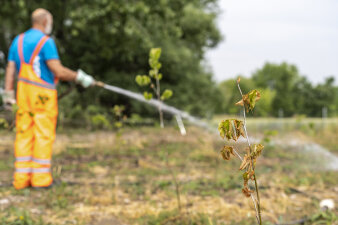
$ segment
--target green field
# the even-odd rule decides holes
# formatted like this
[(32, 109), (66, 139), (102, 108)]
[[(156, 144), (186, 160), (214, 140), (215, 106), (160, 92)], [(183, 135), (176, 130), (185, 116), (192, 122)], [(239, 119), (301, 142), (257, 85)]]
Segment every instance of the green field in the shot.
[[(10, 186), (13, 170), (13, 146), (14, 134), (6, 132), (0, 133), (0, 178), (1, 182), (0, 193), (0, 224), (160, 224), (255, 224), (254, 211), (251, 201), (241, 194), (241, 175), (238, 171), (239, 162), (235, 160), (223, 161), (218, 153), (224, 143), (216, 133), (211, 133), (189, 125), (187, 136), (181, 136), (176, 128), (168, 127), (164, 129), (148, 127), (124, 128), (117, 132), (110, 131), (94, 132), (79, 130), (72, 130), (59, 132), (54, 148), (53, 169), (55, 184), (51, 189), (45, 190), (28, 189), (17, 191)], [(253, 142), (261, 140), (266, 147), (258, 162), (257, 173), (261, 196), (264, 224), (273, 224), (299, 220), (306, 217), (310, 219), (307, 224), (337, 224), (337, 209), (327, 213), (320, 212), (319, 201), (329, 198), (338, 203), (338, 173), (322, 157), (322, 153), (303, 150), (314, 144), (338, 156), (337, 118), (326, 121), (300, 118), (279, 120), (273, 119), (252, 119), (248, 121), (249, 131)], [(179, 185), (181, 205), (181, 211), (178, 210), (176, 190), (173, 173)], [(240, 142), (237, 147), (243, 149), (245, 142)]]

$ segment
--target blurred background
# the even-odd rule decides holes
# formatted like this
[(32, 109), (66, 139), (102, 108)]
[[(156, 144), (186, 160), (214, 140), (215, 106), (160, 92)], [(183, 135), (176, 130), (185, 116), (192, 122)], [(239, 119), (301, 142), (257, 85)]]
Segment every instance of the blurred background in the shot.
[[(31, 189), (16, 191), (11, 186), (14, 157), (13, 144), (15, 136), (14, 115), (10, 112), (0, 111), (0, 224), (244, 224), (255, 224), (253, 204), (240, 193), (242, 184), (238, 161), (223, 162), (219, 153), (224, 143), (217, 134), (217, 125), (222, 119), (242, 117), (241, 108), (234, 105), (241, 97), (236, 85), (237, 76), (241, 76), (241, 87), (245, 93), (253, 89), (259, 90), (262, 96), (253, 112), (248, 115), (248, 132), (253, 143), (263, 143), (265, 147), (262, 158), (258, 161), (257, 174), (262, 193), (263, 224), (288, 224), (287, 221), (309, 224), (337, 224), (337, 207), (325, 212), (320, 206), (321, 200), (328, 199), (337, 204), (338, 188), (338, 41), (338, 0), (269, 0), (58, 0), (0, 0), (0, 93), (3, 87), (9, 47), (15, 36), (31, 27), (30, 16), (33, 10), (40, 7), (48, 9), (54, 16), (53, 36), (63, 64), (75, 70), (79, 67), (102, 82), (140, 93), (146, 90), (135, 83), (136, 75), (149, 73), (148, 57), (150, 48), (162, 48), (161, 89), (170, 88), (174, 94), (166, 103), (187, 112), (208, 123), (212, 132), (195, 127), (193, 123), (187, 123), (187, 136), (181, 136), (172, 115), (165, 114), (166, 129), (159, 129), (157, 109), (115, 93), (96, 87), (85, 90), (71, 83), (61, 82), (58, 86), (59, 95), (63, 96), (59, 101), (58, 134), (54, 148), (53, 171), (56, 184), (51, 190), (39, 191)], [(245, 141), (234, 144), (241, 154), (245, 154)], [(182, 207), (179, 211), (176, 199), (179, 188)]]
[[(336, 10), (338, 6), (334, 0), (314, 1), (310, 4), (305, 1), (271, 1), (267, 3), (263, 1), (218, 1), (214, 0), (198, 1), (161, 1), (157, 2), (147, 1), (128, 2), (108, 1), (60, 1), (53, 3), (41, 1), (4, 1), (1, 8), (0, 49), (0, 76), (3, 77), (9, 45), (15, 36), (30, 27), (30, 14), (36, 7), (44, 7), (51, 11), (54, 16), (54, 26), (53, 37), (57, 43), (62, 62), (71, 69), (82, 68), (97, 79), (130, 90), (141, 92), (134, 81), (137, 74), (145, 74), (148, 70), (148, 52), (151, 47), (161, 47), (163, 51), (162, 59), (164, 79), (162, 83), (163, 88), (171, 88), (177, 96), (168, 103), (198, 116), (210, 116), (214, 114), (236, 114), (239, 110), (232, 104), (239, 96), (235, 89), (234, 81), (237, 76), (243, 76), (243, 91), (255, 88), (261, 89), (264, 97), (254, 116), (288, 116), (303, 115), (309, 117), (336, 116), (338, 112), (337, 81), (338, 67), (336, 62), (338, 51), (336, 39), (338, 35)], [(107, 91), (90, 90), (79, 94), (80, 90), (63, 100), (60, 105), (61, 117), (75, 119), (94, 108), (103, 113), (108, 112), (114, 104), (124, 104), (128, 114), (134, 113), (148, 116), (152, 111), (137, 102)], [(67, 84), (60, 84), (60, 91), (66, 88)]]

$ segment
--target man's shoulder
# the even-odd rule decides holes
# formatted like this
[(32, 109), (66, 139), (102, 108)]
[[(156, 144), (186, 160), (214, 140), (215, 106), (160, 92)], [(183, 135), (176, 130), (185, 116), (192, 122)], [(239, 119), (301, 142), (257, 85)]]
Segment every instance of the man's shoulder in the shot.
[(25, 31), (21, 33), (20, 33), (17, 35), (15, 37), (12, 42), (12, 43), (17, 42), (21, 34), (22, 35), (27, 36), (31, 36), (31, 35), (35, 36), (39, 35), (39, 32), (37, 30), (33, 29), (29, 29)]
[(18, 41), (20, 35), (19, 35), (15, 36), (15, 37), (12, 42), (11, 45), (12, 46), (13, 46), (17, 45)]
[(33, 41), (31, 40), (38, 40), (43, 35), (41, 35), (36, 31), (32, 29), (30, 29), (26, 31), (17, 35), (13, 40), (11, 44), (11, 46), (17, 46), (18, 44), (18, 40), (21, 35), (25, 35), (23, 36), (23, 40), (25, 43), (28, 39), (30, 43), (31, 42)]
[(55, 42), (53, 38), (49, 36), (48, 35), (48, 39), (46, 41), (47, 44), (50, 44), (55, 45)]
[(59, 59), (58, 53), (57, 51), (57, 47), (53, 38), (49, 37), (48, 38), (42, 48), (42, 51), (46, 60), (55, 59)]

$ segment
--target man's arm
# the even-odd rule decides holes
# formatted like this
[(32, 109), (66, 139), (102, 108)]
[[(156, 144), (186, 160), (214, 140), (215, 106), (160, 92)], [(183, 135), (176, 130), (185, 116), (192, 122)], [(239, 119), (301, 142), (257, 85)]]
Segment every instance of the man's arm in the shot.
[(15, 62), (13, 61), (9, 61), (6, 68), (5, 79), (5, 91), (9, 91), (14, 90), (14, 79), (16, 70), (15, 66)]
[(68, 81), (75, 81), (78, 73), (65, 67), (61, 64), (60, 60), (55, 59), (51, 59), (46, 61), (48, 68), (52, 71), (55, 76), (61, 80)]
[(15, 63), (14, 61), (8, 61), (7, 68), (6, 66), (5, 81), (5, 89), (2, 97), (5, 109), (10, 110), (13, 108), (10, 106), (16, 103), (15, 97), (14, 86), (14, 79), (16, 70)]
[(80, 69), (76, 72), (63, 66), (60, 61), (61, 60), (56, 59), (52, 59), (46, 61), (48, 68), (52, 71), (55, 76), (61, 80), (68, 81), (75, 81), (80, 84), (84, 87), (86, 88), (92, 85), (94, 85), (95, 81), (92, 76), (87, 74), (81, 70)]

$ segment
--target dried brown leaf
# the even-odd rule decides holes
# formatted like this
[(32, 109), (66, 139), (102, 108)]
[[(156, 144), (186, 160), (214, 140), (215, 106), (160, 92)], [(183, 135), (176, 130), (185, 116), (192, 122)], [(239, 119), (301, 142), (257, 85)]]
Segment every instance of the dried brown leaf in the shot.
[(252, 195), (250, 194), (254, 192), (251, 190), (246, 186), (246, 188), (245, 186), (242, 190), (242, 192), (246, 197), (250, 197)]
[(244, 104), (243, 98), (242, 100), (241, 100), (234, 104), (236, 105), (243, 106)]
[(265, 147), (261, 144), (255, 144), (253, 148), (253, 150), (251, 154), (251, 156), (254, 160), (261, 155), (262, 151), (264, 148)]
[(237, 120), (233, 121), (235, 122), (236, 131), (237, 137), (238, 138), (241, 136), (245, 137), (244, 125), (243, 121)]
[(239, 170), (242, 170), (248, 167), (250, 163), (250, 158), (246, 153), (241, 164)]
[(231, 153), (233, 155), (234, 155), (233, 151), (234, 151), (233, 147), (231, 146), (224, 146), (222, 150), (221, 151), (222, 158), (225, 160), (230, 160)]
[(261, 96), (260, 92), (256, 90), (253, 90), (248, 93), (242, 96), (242, 99), (235, 104), (236, 105), (245, 106), (246, 110), (246, 111), (253, 110), (257, 101), (261, 98)]

